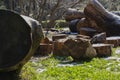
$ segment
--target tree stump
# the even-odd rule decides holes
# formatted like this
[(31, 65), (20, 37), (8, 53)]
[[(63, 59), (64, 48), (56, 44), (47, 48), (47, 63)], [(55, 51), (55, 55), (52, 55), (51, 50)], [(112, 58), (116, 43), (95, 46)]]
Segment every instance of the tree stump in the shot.
[(68, 36), (65, 34), (57, 34), (52, 36), (52, 40), (54, 41), (65, 38)]
[[(38, 47), (41, 40), (44, 36), (43, 35), (42, 28), (38, 21), (35, 20), (31, 18), (26, 16), (20, 15), (14, 12), (6, 10), (0, 10), (0, 41), (1, 48), (0, 49), (0, 74), (4, 73), (5, 71), (7, 74), (7, 71), (9, 75), (15, 74), (17, 73), (11, 73), (11, 71), (14, 71), (22, 67), (31, 57), (34, 53), (37, 48)], [(5, 77), (13, 77), (11, 76), (6, 76), (8, 75), (4, 76)], [(4, 80), (3, 78), (2, 80)], [(9, 74), (10, 73), (12, 74)]]
[(118, 36), (115, 37), (115, 36), (111, 37), (107, 37), (106, 39), (106, 42), (105, 43), (109, 44), (113, 44), (114, 46), (115, 47), (116, 47), (120, 46), (120, 37)]
[(93, 49), (94, 47), (97, 53), (97, 57), (106, 57), (111, 56), (112, 52), (112, 46), (114, 45), (108, 44), (93, 44), (92, 47), (93, 45)]

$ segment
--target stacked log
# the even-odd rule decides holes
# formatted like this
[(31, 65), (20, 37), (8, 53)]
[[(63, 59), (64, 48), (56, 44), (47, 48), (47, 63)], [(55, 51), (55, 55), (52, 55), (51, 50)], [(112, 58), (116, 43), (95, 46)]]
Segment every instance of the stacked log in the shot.
[(79, 39), (68, 39), (65, 43), (65, 44), (69, 50), (70, 51), (70, 55), (74, 60), (75, 61), (86, 60), (91, 59), (96, 56), (96, 52), (92, 46), (89, 40), (87, 39), (77, 38)]
[(111, 56), (112, 52), (112, 46), (114, 45), (108, 44), (93, 44), (92, 47), (93, 45), (93, 49), (94, 47), (97, 53), (97, 56), (100, 57), (106, 57)]
[(47, 56), (51, 54), (53, 50), (53, 45), (50, 40), (46, 37), (45, 38), (41, 40), (40, 44), (35, 53), (34, 56)]
[(67, 39), (60, 39), (56, 41), (54, 41), (54, 42), (53, 46), (54, 44), (53, 55), (56, 56), (69, 56), (70, 52), (69, 49), (63, 44), (65, 43)]
[(113, 44), (115, 48), (116, 47), (120, 46), (120, 36), (111, 36), (113, 37), (108, 37), (106, 38), (106, 42), (105, 43), (109, 44)]

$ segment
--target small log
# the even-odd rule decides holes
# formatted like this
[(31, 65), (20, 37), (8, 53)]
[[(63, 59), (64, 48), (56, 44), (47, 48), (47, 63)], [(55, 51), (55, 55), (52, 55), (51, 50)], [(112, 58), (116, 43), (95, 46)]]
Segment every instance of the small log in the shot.
[(88, 27), (83, 27), (81, 28), (80, 29), (80, 34), (83, 35), (89, 36), (92, 37), (96, 34), (97, 34), (97, 31), (95, 29)]
[(55, 40), (66, 38), (68, 36), (65, 34), (55, 34), (57, 35), (53, 35), (52, 38), (53, 41), (57, 41)]
[(67, 39), (60, 39), (56, 41), (54, 41), (54, 44), (53, 55), (58, 56), (69, 56), (70, 52), (69, 50), (64, 44)]
[(103, 32), (103, 33), (98, 34), (92, 37), (91, 41), (92, 45), (94, 42), (94, 44), (97, 43), (105, 43), (106, 41), (106, 33)]
[(53, 50), (53, 45), (51, 44), (44, 43), (40, 43), (40, 45), (37, 50), (35, 54), (35, 56), (48, 56), (50, 53), (51, 55), (51, 53)]
[(116, 36), (117, 37), (114, 36), (112, 37), (108, 37), (106, 38), (106, 42), (105, 43), (109, 44), (113, 44), (115, 46), (113, 47), (117, 47), (120, 46), (120, 37)]
[(94, 47), (97, 53), (97, 56), (100, 57), (106, 57), (111, 56), (112, 52), (112, 46), (114, 45), (108, 44), (93, 44), (92, 47), (93, 45), (93, 49)]
[(92, 58), (96, 56), (96, 52), (94, 48), (92, 46), (89, 40), (88, 39), (84, 39), (80, 38), (78, 39), (69, 39), (64, 43), (67, 47), (70, 52), (70, 56), (76, 61), (83, 60), (87, 60)]

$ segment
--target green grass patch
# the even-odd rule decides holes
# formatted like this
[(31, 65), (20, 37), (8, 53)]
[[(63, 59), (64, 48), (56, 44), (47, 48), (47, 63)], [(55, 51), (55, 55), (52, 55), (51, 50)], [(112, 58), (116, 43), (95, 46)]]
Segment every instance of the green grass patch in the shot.
[[(59, 64), (64, 64), (62, 63), (67, 64), (72, 64), (71, 59), (72, 61), (71, 57), (57, 57), (51, 56), (51, 57), (44, 59), (39, 59), (35, 62), (33, 61), (29, 61), (23, 68), (21, 74), (22, 79), (25, 80), (120, 80), (120, 61), (115, 59), (116, 60), (106, 60), (103, 58), (94, 58), (90, 61), (86, 62), (88, 61), (76, 62), (76, 65), (72, 66), (56, 66)], [(44, 71), (42, 72), (38, 71), (39, 69), (43, 69)], [(114, 56), (118, 56), (115, 54), (111, 55)], [(115, 50), (116, 49), (113, 49), (113, 53)]]

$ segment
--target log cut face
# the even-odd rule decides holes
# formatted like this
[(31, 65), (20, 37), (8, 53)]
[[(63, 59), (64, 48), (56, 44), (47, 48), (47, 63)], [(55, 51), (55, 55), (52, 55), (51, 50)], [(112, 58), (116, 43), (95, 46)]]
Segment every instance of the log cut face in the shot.
[(70, 55), (75, 61), (84, 60), (90, 59), (96, 56), (96, 52), (92, 46), (91, 45), (89, 40), (87, 39), (77, 38), (79, 39), (71, 39), (73, 38), (69, 39), (64, 43), (67, 48), (69, 49), (70, 53)]
[(0, 71), (10, 71), (15, 70), (22, 66), (28, 61), (39, 45), (40, 42), (43, 37), (43, 35), (41, 27), (39, 23), (35, 20), (31, 18), (19, 15), (19, 14), (9, 11), (5, 10), (0, 10), (0, 20), (1, 18), (0, 23), (0, 47), (1, 45), (0, 52)]
[(105, 33), (106, 31), (107, 36), (114, 36), (118, 35), (116, 36), (120, 35), (120, 17), (112, 13), (107, 11), (97, 0), (91, 0), (87, 6), (86, 6), (84, 10), (84, 14), (86, 15), (86, 18), (89, 18), (95, 22), (99, 28), (103, 30)]

